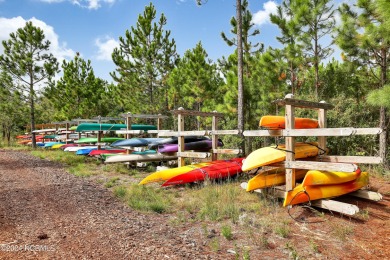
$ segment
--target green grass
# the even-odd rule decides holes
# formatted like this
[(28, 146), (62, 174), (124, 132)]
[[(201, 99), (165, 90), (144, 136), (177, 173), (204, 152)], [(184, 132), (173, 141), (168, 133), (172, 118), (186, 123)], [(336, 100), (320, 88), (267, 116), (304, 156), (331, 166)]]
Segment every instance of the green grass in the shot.
[(221, 231), (222, 235), (228, 240), (232, 240), (233, 239), (233, 235), (232, 231), (231, 226), (227, 225), (223, 225), (225, 226), (222, 226)]
[(240, 187), (236, 183), (228, 182), (230, 183), (218, 184), (212, 184), (207, 186), (186, 191), (187, 194), (186, 199), (181, 202), (178, 206), (179, 208), (183, 208), (189, 212), (197, 214), (198, 219), (203, 220), (220, 221), (218, 220), (229, 219), (234, 223), (238, 221), (240, 213), (243, 209), (243, 205), (245, 205), (246, 210), (255, 211), (260, 209), (257, 197), (253, 196), (248, 193), (243, 193)]
[(160, 189), (157, 189), (143, 185), (131, 185), (128, 189), (126, 199), (128, 205), (132, 208), (142, 211), (150, 211), (160, 213), (168, 212), (172, 206), (173, 200), (171, 194)]
[(113, 177), (115, 178), (111, 178), (107, 183), (106, 181), (105, 187), (107, 188), (111, 188), (117, 185), (117, 182), (121, 179), (118, 177)]

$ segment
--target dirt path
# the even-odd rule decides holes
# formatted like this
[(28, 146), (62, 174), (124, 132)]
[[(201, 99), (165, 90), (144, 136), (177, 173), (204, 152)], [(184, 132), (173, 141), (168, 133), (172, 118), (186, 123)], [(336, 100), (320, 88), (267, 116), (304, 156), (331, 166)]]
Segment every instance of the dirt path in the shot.
[[(34, 157), (26, 152), (0, 149), (0, 259), (236, 259), (235, 248), (241, 249), (239, 259), (243, 259), (243, 249), (248, 249), (251, 259), (292, 259), (298, 256), (303, 259), (388, 259), (390, 255), (390, 182), (382, 179), (369, 178), (371, 187), (384, 195), (384, 199), (378, 203), (348, 196), (338, 199), (353, 204), (358, 205), (362, 212), (359, 217), (348, 217), (326, 211), (320, 222), (311, 224), (295, 222), (288, 216), (285, 208), (270, 213), (267, 219), (269, 223), (264, 223), (263, 219), (253, 219), (245, 225), (234, 224), (234, 240), (229, 241), (220, 236), (220, 223), (204, 223), (193, 221), (174, 226), (169, 221), (173, 214), (142, 214), (131, 209), (115, 198), (110, 191), (93, 181), (73, 176), (65, 171), (59, 164)], [(280, 223), (287, 223), (289, 231), (287, 237), (280, 236), (276, 230)], [(218, 251), (210, 247), (214, 235), (218, 237)], [(205, 224), (213, 231), (210, 237), (204, 234)]]
[(191, 239), (192, 233), (196, 232), (196, 227), (192, 227), (182, 230), (174, 229), (168, 225), (163, 215), (137, 213), (116, 200), (111, 192), (83, 179), (75, 177), (65, 172), (60, 166), (53, 163), (35, 158), (25, 153), (0, 150), (0, 259), (71, 259), (75, 258), (96, 259), (204, 259), (223, 258), (223, 255), (207, 251), (204, 246)]

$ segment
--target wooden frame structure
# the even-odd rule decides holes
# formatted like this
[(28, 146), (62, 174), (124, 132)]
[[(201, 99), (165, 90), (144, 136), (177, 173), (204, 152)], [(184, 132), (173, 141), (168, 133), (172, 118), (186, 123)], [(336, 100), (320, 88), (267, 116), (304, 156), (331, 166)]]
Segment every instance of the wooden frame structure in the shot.
[[(295, 137), (304, 136), (309, 136), (318, 137), (319, 149), (326, 149), (326, 140), (327, 136), (341, 136), (364, 135), (380, 135), (384, 130), (380, 128), (327, 128), (326, 119), (326, 114), (327, 110), (332, 109), (332, 105), (321, 101), (320, 103), (294, 99), (292, 94), (288, 94), (285, 98), (273, 102), (280, 106), (285, 106), (285, 130), (266, 130), (244, 131), (243, 136), (262, 136), (285, 137), (286, 143), (286, 150), (291, 151), (295, 151)], [(382, 158), (369, 156), (333, 156), (321, 155), (317, 156), (316, 161), (296, 161), (293, 153), (286, 153), (286, 161), (273, 164), (272, 166), (282, 167), (286, 168), (286, 185), (285, 192), (293, 190), (296, 184), (295, 175), (295, 169), (315, 169), (329, 171), (340, 171), (351, 172), (356, 171), (357, 167), (354, 163), (377, 164), (382, 163)], [(319, 129), (295, 129), (295, 108), (301, 108), (318, 110), (318, 115)], [(343, 205), (346, 203), (340, 203), (335, 201), (325, 200), (320, 200), (315, 202), (316, 207), (317, 206), (352, 215), (358, 211), (357, 206), (351, 210), (350, 205)], [(378, 200), (382, 198), (381, 194), (360, 190), (352, 194), (353, 195), (367, 199)], [(284, 198), (284, 193), (280, 193), (280, 188), (277, 195)]]
[[(238, 154), (240, 150), (234, 149), (218, 149), (218, 135), (229, 134), (238, 134), (238, 130), (218, 130), (218, 118), (223, 117), (223, 114), (216, 111), (212, 112), (205, 112), (189, 110), (185, 110), (184, 108), (180, 107), (179, 109), (171, 111), (173, 115), (177, 116), (178, 124), (178, 132), (172, 131), (168, 132), (168, 131), (158, 133), (159, 136), (174, 136), (178, 137), (178, 150), (177, 154), (178, 158), (178, 167), (184, 166), (185, 164), (184, 158), (205, 158), (211, 156), (212, 160), (218, 160), (218, 154)], [(193, 135), (212, 135), (212, 150), (211, 154), (203, 152), (186, 152), (185, 150), (184, 136), (190, 136)], [(210, 131), (205, 130), (197, 131), (185, 131), (184, 126), (184, 120), (186, 116), (212, 117), (212, 130)]]

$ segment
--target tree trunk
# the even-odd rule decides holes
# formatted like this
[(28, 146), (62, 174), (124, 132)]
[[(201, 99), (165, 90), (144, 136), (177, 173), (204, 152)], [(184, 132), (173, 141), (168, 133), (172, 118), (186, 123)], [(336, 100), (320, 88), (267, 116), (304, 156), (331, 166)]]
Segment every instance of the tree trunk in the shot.
[[(380, 139), (379, 156), (382, 158), (384, 166), (388, 168), (388, 164), (386, 160), (387, 152), (387, 136), (386, 131), (383, 131), (380, 135)], [(382, 49), (381, 52), (382, 59), (381, 70), (381, 87), (383, 88), (384, 86), (387, 82), (387, 53), (386, 49)], [(380, 106), (380, 118), (379, 127), (385, 130), (387, 125), (386, 118), (386, 108), (382, 106), (381, 108)]]
[(238, 121), (238, 127), (239, 133), (241, 140), (241, 151), (245, 156), (245, 139), (243, 135), (244, 127), (244, 102), (243, 98), (244, 94), (243, 87), (243, 60), (242, 37), (242, 15), (241, 0), (236, 0), (236, 4), (237, 4), (236, 8), (237, 22), (237, 45), (238, 67)]
[(36, 134), (34, 133), (35, 127), (35, 120), (34, 95), (35, 95), (33, 87), (33, 80), (31, 75), (30, 92), (30, 107), (31, 123), (32, 141), (32, 148), (35, 149), (36, 147), (36, 137), (35, 139)]

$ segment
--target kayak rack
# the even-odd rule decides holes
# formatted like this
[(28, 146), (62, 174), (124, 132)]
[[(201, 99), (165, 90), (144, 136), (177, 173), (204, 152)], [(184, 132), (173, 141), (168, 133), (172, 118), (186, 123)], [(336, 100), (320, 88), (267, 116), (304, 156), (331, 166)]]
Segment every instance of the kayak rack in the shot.
[[(343, 128), (327, 128), (326, 119), (326, 114), (327, 110), (332, 109), (333, 105), (329, 104), (324, 101), (316, 102), (294, 99), (292, 94), (287, 94), (284, 99), (275, 100), (274, 103), (280, 106), (285, 106), (285, 129), (281, 130), (266, 130), (244, 131), (243, 136), (285, 137), (286, 150), (291, 151), (295, 151), (295, 138), (300, 136), (304, 137), (308, 136), (317, 137), (319, 149), (326, 150), (326, 144), (327, 136), (342, 136), (365, 135), (380, 135), (385, 133), (383, 129), (379, 128), (355, 128), (351, 127)], [(319, 155), (312, 161), (308, 160), (296, 161), (294, 153), (286, 153), (286, 158), (284, 162), (276, 163), (271, 166), (286, 168), (286, 181), (285, 192), (279, 187), (274, 190), (275, 196), (284, 198), (286, 193), (294, 189), (296, 184), (295, 173), (295, 169), (315, 169), (327, 171), (338, 171), (353, 172), (357, 170), (356, 162), (367, 164), (379, 164), (383, 162), (382, 157), (366, 156), (335, 156)], [(318, 117), (319, 129), (295, 129), (295, 108), (301, 108), (318, 110)], [(330, 200), (315, 200), (312, 205), (350, 215), (356, 214), (359, 210), (357, 206)], [(383, 196), (379, 193), (365, 190), (360, 190), (347, 194), (354, 196), (375, 201), (381, 200)], [(267, 192), (267, 188), (262, 191), (257, 189), (256, 192)]]

